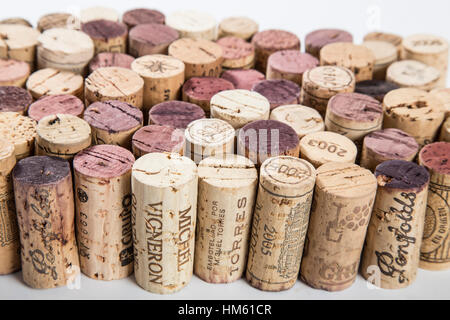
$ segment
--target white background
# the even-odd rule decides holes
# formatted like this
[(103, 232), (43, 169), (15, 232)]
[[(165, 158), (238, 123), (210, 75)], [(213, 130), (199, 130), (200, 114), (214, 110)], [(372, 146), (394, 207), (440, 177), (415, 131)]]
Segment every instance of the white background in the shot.
[[(356, 43), (360, 42), (366, 33), (375, 29), (392, 32), (404, 36), (416, 33), (431, 33), (450, 39), (450, 0), (345, 0), (337, 1), (314, 0), (310, 1), (290, 0), (259, 1), (255, 0), (154, 0), (150, 1), (86, 0), (81, 1), (65, 0), (34, 0), (30, 1), (12, 0), (3, 2), (0, 19), (18, 16), (27, 18), (34, 26), (40, 16), (48, 13), (60, 11), (76, 12), (80, 9), (96, 5), (110, 6), (121, 12), (131, 8), (142, 7), (155, 8), (167, 14), (180, 9), (194, 9), (208, 12), (214, 15), (218, 21), (229, 16), (243, 15), (248, 16), (259, 22), (261, 29), (278, 28), (296, 33), (302, 41), (302, 49), (305, 35), (316, 28), (336, 27), (348, 30), (353, 34)], [(286, 292), (274, 293), (262, 292), (251, 287), (244, 280), (228, 285), (210, 285), (195, 277), (186, 288), (177, 294), (166, 296), (155, 295), (142, 290), (135, 282), (133, 276), (125, 280), (110, 282), (95, 281), (82, 276), (80, 290), (62, 288), (47, 290), (34, 290), (27, 287), (21, 280), (21, 273), (0, 277), (0, 299), (303, 299), (450, 299), (450, 271), (434, 272), (419, 270), (416, 282), (406, 289), (394, 290), (369, 289), (367, 284), (359, 274), (355, 284), (349, 289), (335, 294), (313, 289), (298, 281), (294, 288)]]

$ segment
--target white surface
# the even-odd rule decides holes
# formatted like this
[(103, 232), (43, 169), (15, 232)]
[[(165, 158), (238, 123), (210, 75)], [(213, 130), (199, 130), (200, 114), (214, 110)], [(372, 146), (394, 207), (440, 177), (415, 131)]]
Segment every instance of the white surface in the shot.
[[(354, 36), (356, 44), (361, 42), (364, 34), (375, 29), (392, 32), (404, 36), (416, 33), (432, 33), (450, 39), (450, 23), (447, 16), (450, 11), (450, 1), (442, 0), (356, 0), (336, 1), (315, 0), (311, 1), (283, 0), (268, 1), (264, 0), (227, 0), (223, 2), (200, 0), (155, 0), (151, 1), (86, 0), (78, 1), (64, 0), (52, 1), (46, 0), (34, 1), (14, 0), (3, 6), (0, 18), (19, 16), (29, 19), (35, 26), (39, 17), (47, 13), (62, 11), (76, 12), (83, 8), (100, 5), (113, 7), (121, 12), (134, 7), (148, 7), (157, 9), (166, 14), (182, 9), (195, 9), (214, 14), (217, 20), (234, 15), (246, 15), (260, 23), (260, 29), (277, 28), (288, 30), (297, 34), (303, 42), (305, 35), (315, 29), (327, 27), (338, 27), (350, 31)], [(29, 288), (22, 282), (20, 273), (7, 276), (0, 276), (0, 299), (256, 299), (418, 299), (450, 299), (450, 271), (434, 272), (419, 270), (416, 282), (408, 288), (400, 290), (369, 289), (363, 278), (359, 274), (355, 284), (350, 288), (342, 292), (332, 293), (312, 289), (298, 281), (294, 288), (286, 292), (274, 293), (262, 292), (251, 287), (244, 280), (228, 285), (210, 285), (195, 277), (187, 288), (174, 295), (161, 296), (148, 293), (136, 285), (133, 277), (124, 280), (112, 282), (101, 282), (82, 277), (80, 290), (71, 290), (64, 288), (45, 290), (34, 290)]]

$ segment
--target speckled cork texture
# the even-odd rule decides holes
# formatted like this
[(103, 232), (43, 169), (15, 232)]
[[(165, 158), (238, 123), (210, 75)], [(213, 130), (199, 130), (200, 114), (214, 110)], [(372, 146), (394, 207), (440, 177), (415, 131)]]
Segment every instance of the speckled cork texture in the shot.
[(0, 135), (8, 141), (14, 144), (16, 159), (20, 160), (33, 154), (35, 137), (36, 137), (36, 128), (37, 122), (28, 117), (22, 116), (18, 113), (14, 112), (0, 112)]

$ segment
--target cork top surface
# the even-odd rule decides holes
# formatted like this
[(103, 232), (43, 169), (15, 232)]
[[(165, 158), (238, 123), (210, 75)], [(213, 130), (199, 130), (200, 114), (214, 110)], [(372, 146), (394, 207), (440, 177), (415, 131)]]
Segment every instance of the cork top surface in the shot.
[(275, 51), (292, 49), (296, 48), (300, 49), (300, 41), (298, 37), (294, 34), (290, 32), (282, 30), (267, 30), (256, 33), (252, 39), (252, 43), (256, 46), (263, 49), (271, 51)]
[(171, 56), (156, 54), (154, 55), (149, 55), (138, 58), (132, 63), (131, 67), (133, 71), (144, 77), (155, 78), (169, 78), (185, 72), (185, 67), (184, 63), (180, 60)]
[(175, 29), (190, 32), (199, 32), (215, 28), (217, 23), (213, 16), (212, 16), (207, 13), (190, 10), (186, 10), (184, 11), (178, 11), (169, 15), (166, 19), (166, 24), (171, 27)]
[(365, 147), (375, 153), (389, 159), (403, 159), (408, 158), (416, 154), (419, 150), (419, 145), (413, 137), (401, 130), (392, 128), (375, 131), (368, 134), (364, 139), (364, 143)]
[(437, 142), (428, 145), (424, 147), (421, 151), (419, 155), (419, 164), (423, 165), (434, 172), (446, 175), (450, 174), (450, 160), (449, 162), (450, 154), (450, 142)]
[(196, 164), (190, 159), (175, 153), (151, 153), (142, 157), (136, 161), (133, 167), (133, 178), (146, 185), (159, 188), (175, 188), (190, 182), (198, 178), (197, 168)]
[(126, 25), (122, 23), (108, 20), (100, 19), (102, 20), (93, 20), (83, 24), (81, 29), (84, 33), (88, 34), (91, 38), (106, 41), (109, 39), (120, 37), (126, 37), (127, 33), (128, 33), (128, 29)]
[(38, 43), (38, 39), (40, 35), (40, 32), (30, 27), (22, 25), (12, 24), (0, 24), (0, 33), (2, 36), (0, 39), (0, 46), (8, 49), (9, 50), (19, 49), (23, 48), (36, 46)]
[(390, 80), (398, 84), (403, 87), (414, 87), (425, 86), (431, 83), (438, 81), (441, 75), (440, 71), (433, 67), (425, 64), (421, 62), (413, 60), (403, 60), (392, 63), (387, 70), (386, 76), (388, 80)]
[(235, 135), (235, 131), (233, 127), (225, 121), (218, 119), (201, 119), (193, 122), (188, 126), (185, 132), (185, 137), (187, 141), (196, 145), (201, 146), (209, 147), (218, 146), (228, 143), (233, 140)]
[(312, 47), (318, 49), (320, 49), (326, 45), (331, 43), (338, 42), (353, 42), (353, 36), (348, 32), (344, 30), (336, 29), (320, 29), (312, 32), (306, 35), (305, 42), (307, 47)]
[(259, 93), (268, 99), (271, 104), (288, 104), (294, 101), (299, 99), (300, 95), (301, 89), (297, 84), (291, 81), (283, 79), (278, 79), (274, 80), (264, 80), (257, 83), (253, 86), (252, 90)]
[(27, 81), (26, 86), (28, 90), (32, 91), (33, 94), (37, 94), (39, 97), (43, 95), (70, 94), (74, 93), (82, 88), (84, 80), (82, 76), (71, 72), (61, 71), (51, 68), (46, 68), (37, 71), (30, 75)]
[(390, 189), (415, 190), (415, 192), (419, 192), (428, 185), (430, 176), (426, 168), (413, 162), (401, 160), (390, 160), (382, 163), (376, 167), (375, 174), (378, 182), (378, 186)]
[(443, 52), (448, 51), (449, 45), (446, 39), (438, 36), (426, 34), (415, 34), (417, 35), (412, 35), (404, 38), (402, 44), (405, 49), (414, 53), (423, 54), (438, 54)]
[(239, 129), (244, 125), (254, 120), (267, 119), (269, 118), (270, 110), (270, 103), (264, 96), (256, 92), (246, 90), (236, 89), (234, 90), (223, 91), (211, 97), (211, 113), (212, 117), (217, 117), (230, 123), (235, 129)]
[(119, 101), (107, 101), (103, 102), (95, 102), (88, 107), (84, 113), (84, 120), (88, 122), (93, 127), (113, 133), (117, 133), (130, 130), (138, 127), (143, 124), (143, 114), (141, 110), (127, 103)]
[(2, 139), (0, 141), (0, 175), (4, 175), (9, 174), (10, 171), (14, 166), (16, 162), (15, 151), (14, 144), (8, 140)]
[(13, 180), (22, 184), (43, 186), (57, 183), (71, 175), (71, 169), (68, 161), (58, 157), (40, 156), (33, 156), (21, 160), (18, 162), (13, 171)]
[(316, 109), (301, 105), (287, 105), (285, 106), (281, 106), (272, 111), (270, 118), (272, 120), (277, 120), (285, 123), (289, 125), (296, 131), (299, 138), (301, 138), (306, 135), (313, 132), (324, 131), (325, 129), (325, 125), (323, 119)]
[(180, 129), (177, 129), (171, 126), (150, 125), (144, 127), (140, 129), (133, 135), (132, 142), (133, 146), (144, 152), (149, 153), (159, 152), (161, 153), (168, 152), (172, 152), (176, 153), (180, 151), (183, 147), (185, 142), (184, 131)]
[[(81, 55), (79, 59), (90, 59), (94, 54), (94, 44), (91, 38), (85, 33), (80, 31), (62, 28), (54, 28), (45, 31), (38, 37), (39, 46), (55, 55)], [(68, 61), (72, 63), (75, 61)]]
[(222, 78), (228, 80), (233, 84), (236, 89), (251, 90), (255, 84), (265, 79), (265, 75), (258, 71), (253, 69), (245, 70), (241, 70), (227, 70), (222, 74)]
[(372, 40), (365, 40), (362, 45), (371, 50), (374, 55), (375, 59), (375, 64), (383, 64), (391, 62), (397, 59), (398, 52), (396, 46), (386, 41)]
[(344, 42), (338, 42), (329, 44), (323, 47), (320, 52), (320, 57), (321, 63), (332, 64), (347, 66), (358, 67), (362, 68), (374, 63), (375, 57), (371, 50), (361, 45), (356, 45), (352, 43)]
[(381, 102), (383, 101), (384, 97), (387, 93), (400, 87), (396, 84), (390, 82), (382, 80), (366, 80), (357, 83), (356, 85), (355, 92), (371, 96)]
[(156, 105), (151, 109), (149, 113), (149, 117), (151, 124), (164, 125), (170, 125), (176, 128), (184, 129), (187, 128), (190, 123), (196, 120), (205, 118), (205, 113), (203, 109), (195, 104), (179, 101), (168, 101)]
[(247, 39), (257, 32), (258, 32), (259, 26), (255, 21), (247, 17), (230, 17), (221, 21), (219, 28), (223, 33), (241, 37), (242, 38)]
[(249, 43), (241, 38), (232, 36), (227, 36), (229, 37), (224, 37), (220, 39), (216, 42), (218, 44), (222, 47), (224, 59), (230, 59), (230, 60), (246, 58), (250, 56), (254, 55), (255, 51), (253, 44)]
[[(14, 112), (0, 112), (0, 136), (11, 142), (15, 144), (16, 148), (21, 144), (26, 144), (30, 145), (34, 140), (36, 136), (36, 122), (28, 117), (22, 116), (18, 113)], [(17, 156), (21, 155), (19, 153)]]
[(397, 47), (401, 46), (403, 39), (402, 37), (394, 34), (383, 32), (370, 32), (372, 33), (368, 33), (364, 38), (364, 41), (373, 41), (371, 40), (380, 41), (385, 41), (390, 43)]
[(129, 26), (129, 27), (133, 27), (137, 25), (144, 24), (154, 23), (163, 24), (165, 23), (165, 15), (157, 10), (142, 8), (138, 8), (136, 9), (130, 10), (124, 13), (122, 18), (123, 22)]
[(131, 65), (135, 58), (127, 54), (119, 53), (104, 52), (96, 55), (91, 61), (89, 67), (91, 73), (97, 69), (105, 67), (120, 67), (124, 68), (131, 69)]
[(220, 92), (234, 89), (234, 85), (227, 80), (221, 78), (211, 77), (193, 77), (185, 82), (183, 89), (183, 93), (192, 98), (199, 100), (204, 100), (209, 102), (214, 95)]
[(30, 73), (30, 68), (29, 64), (23, 61), (19, 61), (11, 59), (0, 59), (0, 82), (5, 82), (12, 81), (23, 78), (27, 78)]
[(310, 92), (314, 92), (321, 89), (326, 89), (330, 91), (339, 91), (351, 87), (355, 87), (355, 77), (352, 71), (348, 69), (343, 67), (333, 66), (320, 66), (307, 71), (305, 73), (303, 76), (303, 84), (304, 88)]
[(134, 163), (135, 159), (132, 153), (126, 149), (119, 146), (109, 145), (97, 145), (83, 150), (74, 157), (73, 166), (75, 171), (85, 176), (102, 179), (110, 179), (122, 176), (131, 170)]
[(332, 113), (337, 116), (350, 120), (361, 122), (373, 122), (381, 119), (383, 115), (383, 109), (381, 103), (377, 100), (367, 95), (356, 93), (340, 93), (330, 98), (327, 109), (327, 114)]
[(178, 40), (177, 40), (170, 45), (168, 51), (170, 55), (186, 63), (193, 64), (207, 64), (215, 62), (220, 59), (223, 59), (223, 51), (221, 46), (211, 41), (200, 39), (183, 38)]
[(319, 66), (319, 60), (313, 56), (307, 53), (303, 53), (299, 51), (295, 50), (283, 50), (272, 54), (269, 58), (268, 65), (272, 68), (278, 71), (283, 73), (302, 74), (306, 71), (315, 67)]
[(53, 95), (49, 96), (44, 96), (29, 106), (28, 116), (34, 120), (38, 121), (45, 117), (49, 115), (60, 114), (70, 114), (76, 116), (81, 116), (84, 110), (84, 105), (82, 101), (78, 98), (72, 95)]
[(36, 128), (39, 138), (47, 141), (53, 144), (62, 145), (69, 145), (81, 143), (89, 139), (91, 134), (91, 128), (87, 122), (75, 116), (66, 114), (49, 115), (40, 120)]
[(40, 18), (37, 25), (37, 29), (42, 32), (52, 28), (63, 28), (68, 26), (68, 21), (72, 16), (71, 14), (67, 13), (51, 13), (46, 15), (45, 15)]
[(84, 23), (94, 20), (98, 20), (102, 19), (114, 21), (118, 21), (119, 19), (119, 14), (115, 9), (107, 7), (97, 6), (93, 6), (95, 7), (84, 8), (86, 9), (81, 10), (80, 15), (81, 22)]
[(258, 180), (258, 172), (250, 159), (242, 156), (231, 154), (222, 154), (224, 155), (213, 156), (205, 159), (200, 162), (198, 168), (199, 179), (203, 180), (206, 183), (219, 188), (238, 188), (256, 184)]
[(316, 187), (323, 192), (333, 195), (340, 198), (358, 198), (366, 196), (375, 192), (377, 187), (377, 181), (372, 172), (357, 165), (348, 163), (343, 163), (331, 162), (323, 165), (317, 169), (317, 174)]
[(438, 89), (435, 89), (430, 92), (430, 94), (438, 99), (443, 103), (445, 111), (446, 111), (447, 115), (447, 117), (450, 112), (450, 88), (442, 88)]
[(162, 24), (154, 23), (148, 24), (140, 24), (130, 30), (129, 36), (132, 40), (154, 46), (167, 45), (180, 38), (179, 32), (174, 29), (168, 26)]
[(33, 101), (32, 97), (28, 91), (22, 88), (17, 87), (13, 86), (0, 86), (0, 112), (24, 112), (27, 108)]
[(104, 68), (100, 68), (94, 71), (85, 81), (86, 86), (92, 91), (98, 91), (101, 95), (117, 98), (134, 94), (143, 88), (144, 84), (144, 80), (135, 72), (126, 68), (114, 67), (108, 67)]
[(13, 17), (11, 18), (7, 18), (0, 21), (0, 24), (15, 24), (22, 25), (30, 27), (32, 27), (32, 24), (27, 20), (23, 18), (17, 17)]

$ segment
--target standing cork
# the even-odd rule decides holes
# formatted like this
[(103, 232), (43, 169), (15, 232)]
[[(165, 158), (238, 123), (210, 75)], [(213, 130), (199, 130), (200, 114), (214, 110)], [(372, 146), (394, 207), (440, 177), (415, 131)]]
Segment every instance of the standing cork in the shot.
[(124, 68), (131, 69), (132, 62), (136, 59), (128, 54), (108, 52), (104, 52), (98, 54), (93, 58), (89, 64), (89, 74), (100, 68), (109, 67), (120, 67)]
[(126, 25), (121, 23), (107, 20), (93, 20), (82, 25), (81, 30), (85, 33), (90, 36), (93, 41), (95, 50), (95, 54), (103, 52), (107, 52), (126, 53), (127, 47), (128, 29)]
[(400, 36), (395, 34), (383, 32), (371, 32), (364, 36), (364, 41), (382, 41), (390, 43), (395, 46), (397, 50), (398, 58), (401, 58), (402, 44), (403, 38)]
[(22, 115), (26, 114), (29, 107), (33, 101), (31, 94), (26, 90), (18, 87), (12, 86), (0, 86), (0, 112), (16, 112)]
[(322, 66), (306, 71), (303, 76), (302, 87), (300, 102), (301, 104), (315, 109), (320, 113), (322, 117), (325, 117), (328, 102), (330, 98), (339, 93), (354, 92), (355, 88), (355, 77), (352, 71), (346, 68), (331, 66)]
[(353, 43), (353, 36), (348, 32), (344, 30), (336, 29), (320, 29), (312, 32), (306, 35), (305, 42), (306, 52), (312, 55), (318, 59), (320, 58), (320, 50), (325, 46), (331, 43), (340, 42), (346, 42)]
[(379, 277), (372, 283), (384, 289), (398, 289), (407, 287), (415, 281), (420, 259), (420, 249), (422, 241), (429, 181), (429, 174), (425, 168), (412, 162), (397, 160), (391, 160), (383, 163), (376, 168), (375, 174), (378, 184), (378, 188), (372, 216), (370, 220), (361, 263), (361, 271), (364, 278), (370, 281), (373, 276), (371, 269), (376, 265)]
[(84, 111), (84, 105), (82, 101), (78, 98), (72, 95), (52, 95), (50, 96), (44, 96), (32, 104), (30, 106), (28, 110), (28, 116), (38, 122), (43, 118), (50, 115), (61, 114), (70, 114), (81, 118)]
[(387, 93), (391, 91), (399, 88), (399, 86), (391, 82), (386, 81), (382, 80), (365, 80), (367, 81), (358, 82), (356, 85), (355, 92), (367, 95), (372, 97), (376, 99), (380, 102), (383, 102), (384, 98)]
[(445, 116), (446, 118), (450, 117), (450, 88), (446, 88), (442, 89), (443, 88), (439, 89), (435, 89), (430, 92), (430, 94), (440, 100), (443, 105), (445, 112)]
[(119, 21), (119, 14), (115, 9), (107, 7), (95, 6), (91, 7), (81, 10), (80, 15), (80, 19), (82, 23), (86, 23), (90, 21), (97, 20), (102, 20)]
[(2, 36), (0, 40), (0, 59), (12, 59), (25, 62), (29, 64), (30, 70), (34, 70), (35, 64), (36, 47), (38, 43), (38, 38), (40, 35), (39, 31), (27, 26), (7, 24), (0, 24), (0, 33)]
[(116, 100), (128, 103), (135, 106), (141, 110), (143, 106), (143, 98), (144, 80), (135, 72), (128, 69), (117, 67), (109, 67), (105, 68), (99, 68), (86, 78), (85, 83), (85, 104), (88, 105), (98, 101), (103, 101)]
[(447, 118), (447, 119), (442, 126), (439, 141), (450, 142), (450, 118)]
[(238, 70), (227, 70), (222, 74), (221, 78), (225, 79), (229, 81), (234, 85), (235, 89), (251, 90), (255, 84), (266, 79), (264, 74), (254, 69), (242, 70), (236, 69)]
[(225, 37), (218, 40), (217, 43), (222, 47), (224, 60), (222, 66), (227, 69), (250, 69), (254, 67), (255, 57), (255, 50), (254, 45), (240, 38), (236, 37), (228, 36), (230, 37)]
[(82, 76), (71, 72), (66, 72), (51, 68), (47, 68), (34, 72), (27, 80), (26, 87), (32, 95), (34, 99), (38, 99), (43, 96), (67, 94), (76, 96), (81, 99), (83, 98), (84, 80)]
[(39, 43), (37, 50), (37, 63), (38, 69), (49, 68), (53, 68), (62, 71), (66, 71), (84, 75), (87, 71), (87, 67), (90, 61), (93, 58), (95, 49), (93, 40), (86, 34), (80, 31), (61, 28), (53, 28), (55, 29), (50, 29), (41, 34), (38, 39)]
[(189, 10), (184, 11), (180, 11), (173, 13), (166, 18), (166, 24), (179, 32), (181, 38), (203, 39), (206, 40), (215, 41), (217, 38), (217, 22), (213, 17), (206, 13)]
[(142, 8), (136, 8), (138, 9), (133, 9), (125, 12), (122, 17), (122, 21), (131, 29), (138, 25), (155, 23), (156, 24), (165, 24), (165, 15), (157, 10)]
[(16, 164), (16, 158), (14, 152), (14, 145), (10, 142), (2, 139), (0, 142), (0, 275), (10, 274), (20, 269), (21, 262), (20, 257), (20, 249), (19, 234), (16, 215), (13, 187), (11, 176), (11, 172)]
[(84, 113), (83, 119), (91, 126), (92, 134), (92, 141), (93, 145), (107, 144), (120, 146), (127, 149), (131, 149), (131, 141), (133, 134), (143, 126), (144, 117), (142, 111), (132, 105), (118, 101), (107, 101), (103, 102), (97, 102), (88, 107)]
[(252, 91), (258, 92), (263, 96), (267, 98), (270, 103), (271, 110), (283, 105), (296, 104), (300, 103), (301, 88), (294, 82), (287, 80), (282, 79), (280, 80), (264, 80), (257, 83), (253, 86)]
[(354, 164), (340, 163), (328, 163), (317, 169), (317, 178), (305, 250), (300, 272), (302, 280), (314, 288), (330, 291), (339, 291), (350, 287), (356, 279), (365, 237), (375, 198), (377, 186), (377, 180), (371, 172)]
[(259, 25), (253, 20), (247, 17), (230, 17), (221, 21), (219, 25), (219, 38), (227, 37), (228, 36), (237, 37), (247, 41), (251, 40), (252, 36), (257, 33), (259, 29)]
[(197, 163), (206, 158), (222, 154), (233, 154), (235, 149), (235, 131), (233, 127), (225, 121), (218, 119), (201, 119), (190, 123), (185, 132), (185, 141), (184, 154)]
[(37, 134), (35, 142), (35, 151), (36, 155), (41, 155), (54, 156), (69, 160), (72, 160), (77, 153), (91, 145), (91, 128), (87, 122), (75, 116), (66, 114), (57, 114), (48, 116), (40, 120), (36, 128)]
[(133, 136), (132, 141), (132, 147), (133, 153), (136, 158), (139, 158), (149, 153), (177, 153), (181, 155), (184, 154), (183, 150), (185, 142), (184, 130), (178, 129), (171, 126), (153, 125), (140, 128)]
[(400, 129), (414, 137), (420, 146), (433, 142), (444, 119), (444, 111), (441, 101), (426, 92), (422, 90), (411, 88), (401, 88), (390, 92), (385, 96), (383, 104), (384, 113), (383, 128), (395, 128)]
[(387, 70), (386, 79), (389, 81), (396, 84), (400, 87), (410, 87), (429, 91), (437, 87), (441, 74), (439, 70), (435, 68), (418, 61), (412, 60), (404, 60), (393, 63)]
[(362, 45), (371, 50), (375, 57), (373, 73), (373, 79), (385, 80), (386, 76), (386, 72), (389, 66), (393, 63), (398, 60), (398, 55), (397, 48), (392, 44), (388, 42), (384, 41), (373, 41), (364, 41)]
[(13, 170), (13, 176), (14, 190), (21, 244), (22, 274), (24, 282), (32, 288), (53, 288), (68, 285), (73, 278), (79, 273), (79, 261), (74, 226), (74, 203), (72, 177), (69, 162), (60, 158), (43, 156), (45, 157), (31, 157), (21, 160)]
[(32, 27), (32, 24), (27, 20), (23, 18), (17, 17), (13, 17), (11, 18), (7, 18), (0, 21), (0, 24), (6, 24), (21, 25), (25, 26)]
[(304, 136), (300, 141), (300, 154), (301, 158), (306, 160), (312, 164), (316, 168), (318, 168), (324, 164), (329, 162), (350, 163), (355, 163), (357, 152), (357, 148), (353, 141), (352, 141), (346, 137), (336, 133), (327, 131), (318, 131), (320, 132), (311, 133)]
[(169, 45), (180, 38), (179, 33), (174, 29), (165, 25), (152, 23), (154, 24), (142, 24), (137, 26), (130, 30), (129, 39), (129, 53), (135, 57), (141, 57), (146, 55), (159, 54), (167, 54)]
[(241, 156), (228, 154), (208, 158), (200, 162), (199, 167), (198, 224), (196, 236), (195, 258), (194, 269), (195, 274), (203, 280), (210, 283), (231, 283), (241, 278), (244, 273), (247, 260), (248, 247), (251, 224), (256, 196), (258, 177), (257, 171), (250, 160)]
[(279, 51), (271, 55), (268, 60), (267, 79), (271, 80), (274, 79), (283, 79), (292, 81), (296, 83), (300, 86), (302, 85), (302, 81), (303, 75), (306, 71), (316, 67), (319, 65), (319, 60), (313, 56), (307, 53), (302, 53), (296, 50), (288, 50), (284, 51)]
[(169, 101), (157, 105), (152, 108), (149, 114), (149, 124), (164, 125), (169, 125), (175, 128), (186, 129), (190, 123), (199, 119), (205, 118), (205, 113), (202, 108), (194, 104), (189, 103), (180, 101)]
[(182, 94), (180, 94), (185, 78), (185, 67), (183, 62), (175, 58), (164, 55), (149, 55), (136, 59), (132, 64), (131, 69), (144, 79), (144, 96), (143, 100), (144, 108), (144, 115), (147, 115), (149, 110), (155, 105), (164, 102), (172, 100), (178, 100)]
[(270, 110), (270, 103), (264, 96), (256, 92), (244, 90), (229, 90), (218, 93), (211, 98), (211, 118), (215, 118), (223, 120), (229, 123), (235, 129), (239, 129), (254, 121), (261, 120), (269, 120)]
[(425, 225), (419, 267), (423, 269), (432, 270), (446, 270), (450, 268), (450, 210), (449, 202), (450, 180), (450, 164), (449, 160), (450, 150), (450, 143), (446, 142), (437, 142), (424, 147), (419, 155), (419, 163), (427, 168), (430, 173), (430, 182), (425, 220)]
[(30, 66), (26, 62), (9, 59), (0, 59), (0, 86), (12, 86), (23, 87), (30, 74)]
[(378, 130), (370, 133), (364, 138), (360, 163), (361, 166), (370, 170), (373, 172), (378, 165), (389, 160), (396, 160), (413, 161), (419, 150), (419, 145), (413, 137), (399, 129), (389, 128), (391, 129)]
[(297, 282), (308, 225), (316, 173), (311, 164), (301, 159), (286, 156), (269, 159), (264, 162), (261, 168), (259, 187), (251, 234), (248, 263), (246, 277), (251, 285), (261, 290), (268, 291), (280, 291), (289, 289)]
[(73, 19), (72, 15), (68, 13), (51, 13), (43, 16), (39, 19), (37, 24), (37, 28), (40, 32), (44, 32), (47, 30), (55, 28), (69, 28)]
[(184, 63), (186, 68), (185, 72), (186, 80), (187, 80), (193, 77), (202, 77), (206, 76), (213, 77), (219, 77), (222, 71), (223, 51), (221, 46), (213, 42), (207, 40), (183, 38), (176, 41), (171, 44), (168, 51), (170, 55), (180, 60)]
[(132, 205), (132, 218), (135, 260), (135, 275), (138, 285), (151, 293), (168, 294), (179, 291), (190, 282), (193, 272), (197, 207), (198, 181), (197, 167), (190, 159), (174, 154), (153, 153), (144, 156), (137, 160), (133, 168), (132, 179), (133, 200)]
[(117, 146), (105, 145), (97, 145), (82, 151), (75, 157), (73, 162), (76, 197), (76, 213), (77, 237), (79, 248), (81, 271), (90, 278), (107, 281), (121, 279), (129, 276), (133, 271), (133, 245), (131, 219), (132, 198), (131, 193), (131, 174), (134, 158), (130, 151)]
[(16, 159), (18, 161), (31, 155), (33, 155), (36, 135), (36, 121), (35, 121), (28, 117), (22, 116), (18, 113), (14, 112), (0, 112), (0, 136), (5, 140), (14, 143)]

